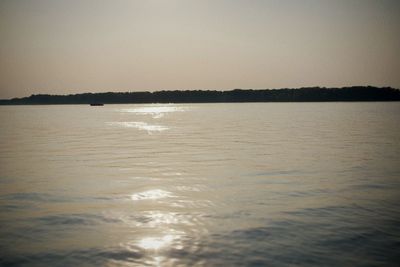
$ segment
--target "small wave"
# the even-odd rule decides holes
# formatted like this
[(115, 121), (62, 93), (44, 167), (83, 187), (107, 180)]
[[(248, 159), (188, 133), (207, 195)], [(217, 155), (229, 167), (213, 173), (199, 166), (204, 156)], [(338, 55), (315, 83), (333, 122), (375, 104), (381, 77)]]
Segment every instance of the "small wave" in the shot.
[(56, 215), (40, 217), (35, 220), (39, 221), (42, 225), (95, 225), (101, 223), (117, 223), (121, 222), (121, 220), (104, 216), (92, 214), (64, 214), (62, 215)]
[(76, 250), (59, 251), (55, 250), (51, 250), (47, 252), (31, 253), (21, 253), (17, 254), (13, 253), (6, 254), (4, 253), (0, 259), (0, 265), (3, 266), (75, 266), (101, 266), (106, 265), (111, 262), (118, 262), (142, 264), (145, 253), (138, 250), (114, 247), (116, 248), (96, 248)]
[(62, 197), (53, 195), (52, 194), (40, 193), (33, 192), (29, 193), (17, 193), (7, 194), (0, 196), (0, 200), (11, 200), (26, 201), (30, 201), (49, 202), (47, 201), (56, 202), (62, 202), (66, 201), (66, 199)]

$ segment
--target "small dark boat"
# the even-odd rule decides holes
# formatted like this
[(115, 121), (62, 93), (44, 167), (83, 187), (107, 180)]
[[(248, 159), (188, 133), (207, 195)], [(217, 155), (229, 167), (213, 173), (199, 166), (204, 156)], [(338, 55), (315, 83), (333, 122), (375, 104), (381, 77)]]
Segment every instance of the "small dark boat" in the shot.
[(91, 103), (90, 106), (102, 106), (105, 104), (99, 103)]

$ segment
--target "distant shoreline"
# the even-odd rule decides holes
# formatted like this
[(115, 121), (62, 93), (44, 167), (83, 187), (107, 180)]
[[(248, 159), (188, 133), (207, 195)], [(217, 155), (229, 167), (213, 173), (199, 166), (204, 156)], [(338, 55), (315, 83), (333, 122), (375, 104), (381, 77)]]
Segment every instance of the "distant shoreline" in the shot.
[(44, 105), (67, 104), (89, 104), (93, 103), (112, 104), (139, 104), (162, 103), (232, 103), (255, 102), (343, 102), (388, 101), (400, 101), (400, 90), (389, 87), (357, 86), (337, 88), (311, 87), (292, 89), (236, 89), (228, 91), (204, 90), (183, 90), (167, 91), (145, 92), (117, 92), (95, 93), (87, 93), (67, 95), (59, 95), (37, 94), (26, 97), (0, 100), (0, 105)]

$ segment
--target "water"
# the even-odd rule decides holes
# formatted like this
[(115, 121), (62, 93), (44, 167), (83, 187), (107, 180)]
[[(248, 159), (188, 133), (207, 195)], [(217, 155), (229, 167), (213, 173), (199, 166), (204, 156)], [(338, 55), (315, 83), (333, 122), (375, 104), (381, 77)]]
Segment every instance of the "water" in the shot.
[(399, 263), (400, 231), (400, 117), (400, 103), (249, 103), (243, 104), (125, 105), (107, 105), (103, 107), (77, 106), (0, 106), (0, 266), (289, 266), (395, 266)]

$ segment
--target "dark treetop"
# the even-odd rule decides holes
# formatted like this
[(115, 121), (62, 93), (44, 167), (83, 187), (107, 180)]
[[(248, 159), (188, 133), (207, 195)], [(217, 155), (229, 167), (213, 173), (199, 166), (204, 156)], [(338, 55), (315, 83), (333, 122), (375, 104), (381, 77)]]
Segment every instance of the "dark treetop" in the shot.
[(237, 89), (229, 91), (191, 90), (179, 91), (181, 90), (169, 91), (145, 92), (117, 92), (95, 93), (88, 93), (68, 95), (57, 95), (37, 94), (22, 98), (15, 98), (7, 100), (0, 100), (0, 104), (6, 105), (41, 104), (79, 104), (102, 103), (106, 104), (129, 103), (205, 103), (228, 102), (311, 102), (334, 101), (400, 101), (400, 90), (387, 87), (382, 88), (367, 86), (352, 86), (354, 87), (330, 88), (311, 87), (295, 89), (271, 89), (259, 90), (245, 89), (247, 90)]

